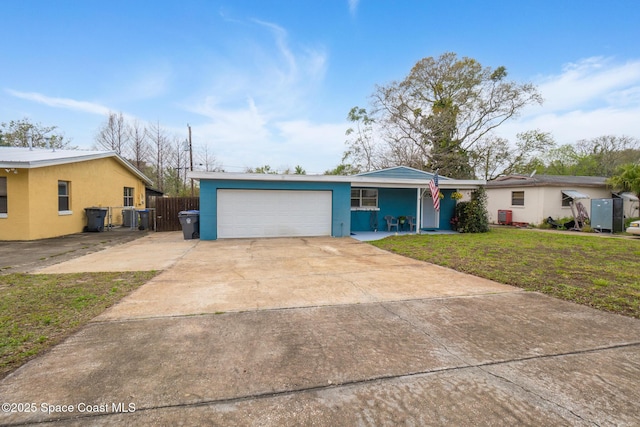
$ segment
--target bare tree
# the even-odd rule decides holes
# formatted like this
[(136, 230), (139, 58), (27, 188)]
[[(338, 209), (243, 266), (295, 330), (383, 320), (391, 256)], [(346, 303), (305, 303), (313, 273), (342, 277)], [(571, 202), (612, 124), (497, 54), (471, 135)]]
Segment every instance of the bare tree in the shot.
[(526, 172), (525, 169), (530, 166), (533, 159), (544, 154), (555, 147), (555, 143), (550, 134), (536, 130), (517, 134), (515, 146), (505, 139), (498, 137), (486, 138), (476, 143), (470, 155), (471, 165), (477, 177), (487, 180), (495, 179), (499, 176), (522, 172)]
[(121, 113), (110, 113), (106, 121), (99, 130), (95, 139), (97, 146), (108, 150), (115, 151), (118, 155), (123, 155), (129, 143), (129, 134), (123, 114)]
[(135, 166), (140, 170), (144, 167), (149, 160), (151, 152), (148, 140), (148, 135), (145, 127), (135, 120), (128, 126), (129, 138), (129, 143), (130, 145), (128, 150), (130, 159)]
[(204, 170), (208, 172), (213, 171), (221, 171), (221, 168), (215, 157), (209, 147), (205, 144), (197, 149), (196, 160), (198, 166), (204, 167)]
[(160, 125), (158, 121), (150, 124), (147, 128), (147, 136), (151, 145), (151, 149), (154, 158), (153, 162), (156, 176), (155, 177), (156, 180), (155, 185), (158, 190), (164, 191), (164, 174), (165, 168), (168, 162), (167, 158), (170, 152), (170, 142), (165, 130)]
[(173, 137), (170, 146), (171, 148), (168, 152), (167, 157), (167, 167), (165, 171), (165, 188), (168, 193), (177, 196), (186, 195), (186, 175), (189, 168), (189, 154), (188, 145), (185, 144), (185, 141), (177, 137)]

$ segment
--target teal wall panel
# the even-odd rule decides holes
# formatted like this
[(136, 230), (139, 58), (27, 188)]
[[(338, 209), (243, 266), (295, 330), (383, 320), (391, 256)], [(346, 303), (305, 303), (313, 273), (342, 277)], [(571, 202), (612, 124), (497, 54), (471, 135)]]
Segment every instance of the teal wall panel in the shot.
[(451, 194), (456, 190), (440, 190), (444, 197), (440, 202), (440, 212), (439, 225), (441, 230), (451, 230), (452, 228), (450, 221), (454, 215), (455, 211), (456, 201), (451, 198)]
[(351, 211), (351, 231), (367, 231), (382, 230), (384, 226), (384, 221), (380, 215), (379, 211)]
[(416, 189), (378, 188), (378, 203), (379, 211), (373, 213), (373, 217), (371, 211), (351, 211), (351, 231), (372, 231), (375, 229), (385, 231), (386, 227), (385, 216), (390, 215), (395, 217), (404, 216), (416, 216), (417, 193)]

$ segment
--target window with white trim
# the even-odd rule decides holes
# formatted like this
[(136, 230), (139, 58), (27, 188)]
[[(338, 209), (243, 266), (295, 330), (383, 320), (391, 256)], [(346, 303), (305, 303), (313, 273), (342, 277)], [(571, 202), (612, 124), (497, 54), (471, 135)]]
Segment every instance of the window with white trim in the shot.
[(351, 188), (351, 208), (378, 208), (378, 189), (362, 188)]
[(58, 212), (67, 212), (71, 210), (70, 199), (70, 181), (58, 181)]
[(127, 207), (131, 207), (134, 206), (134, 188), (128, 187), (124, 187), (124, 202), (123, 206)]
[(7, 192), (7, 177), (0, 177), (0, 217), (6, 217), (8, 213)]
[(524, 206), (525, 202), (525, 196), (524, 191), (512, 191), (512, 200), (511, 202), (512, 206)]

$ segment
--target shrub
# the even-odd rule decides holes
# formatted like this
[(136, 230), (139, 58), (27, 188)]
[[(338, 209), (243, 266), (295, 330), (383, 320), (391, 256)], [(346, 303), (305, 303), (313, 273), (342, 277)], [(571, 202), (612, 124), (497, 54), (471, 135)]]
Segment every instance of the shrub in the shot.
[(537, 228), (542, 229), (550, 229), (553, 227), (545, 220), (543, 221), (538, 226), (537, 224)]
[(458, 232), (465, 233), (480, 233), (489, 231), (489, 225), (488, 216), (486, 208), (486, 202), (487, 198), (485, 189), (481, 187), (471, 193), (471, 200), (467, 202), (458, 202), (456, 206), (454, 219), (457, 219), (457, 221), (452, 220), (452, 224)]

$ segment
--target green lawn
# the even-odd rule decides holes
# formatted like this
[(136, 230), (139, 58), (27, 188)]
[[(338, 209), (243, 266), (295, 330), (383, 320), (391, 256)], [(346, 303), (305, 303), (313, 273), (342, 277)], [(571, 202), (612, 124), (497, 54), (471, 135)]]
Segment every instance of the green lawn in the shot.
[(529, 290), (541, 292), (558, 298), (633, 317), (640, 318), (640, 239), (612, 238), (604, 236), (496, 228), (487, 233), (475, 234), (426, 235), (397, 236), (371, 242), (375, 246), (396, 253)]
[(35, 355), (41, 353), (64, 339), (96, 316), (153, 277), (158, 272), (126, 272), (124, 273), (88, 273), (45, 275), (14, 274), (0, 275), (0, 379)]

